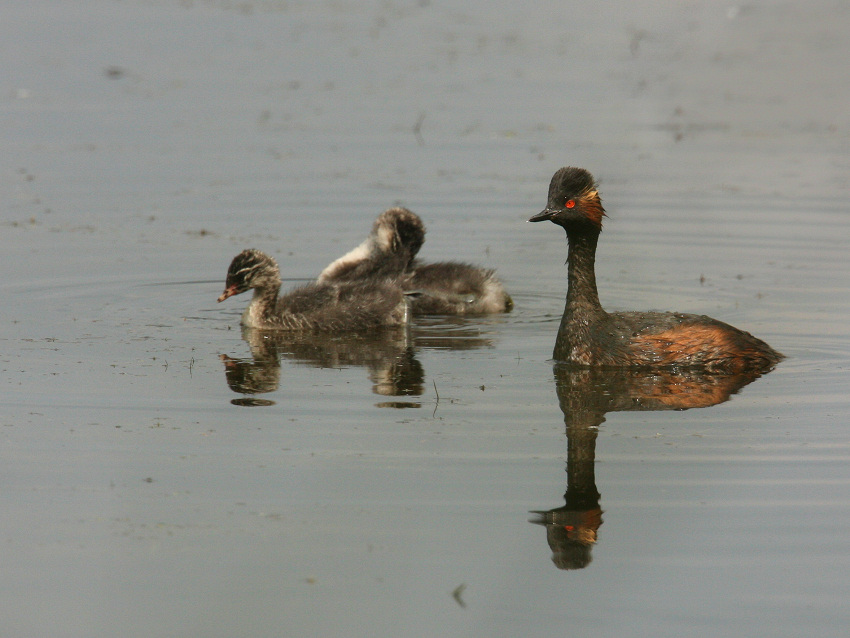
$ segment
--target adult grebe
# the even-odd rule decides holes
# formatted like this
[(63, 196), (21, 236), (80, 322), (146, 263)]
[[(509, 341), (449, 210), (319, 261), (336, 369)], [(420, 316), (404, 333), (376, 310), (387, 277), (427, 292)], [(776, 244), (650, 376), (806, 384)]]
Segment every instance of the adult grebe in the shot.
[(548, 220), (565, 228), (569, 245), (567, 298), (554, 349), (554, 358), (559, 361), (583, 367), (654, 368), (696, 368), (731, 372), (752, 369), (769, 369), (784, 357), (758, 338), (727, 324), (703, 315), (657, 312), (629, 312), (607, 313), (599, 303), (594, 268), (596, 246), (605, 213), (592, 175), (582, 168), (566, 167), (557, 171), (551, 179), (546, 209), (527, 220), (533, 222)]

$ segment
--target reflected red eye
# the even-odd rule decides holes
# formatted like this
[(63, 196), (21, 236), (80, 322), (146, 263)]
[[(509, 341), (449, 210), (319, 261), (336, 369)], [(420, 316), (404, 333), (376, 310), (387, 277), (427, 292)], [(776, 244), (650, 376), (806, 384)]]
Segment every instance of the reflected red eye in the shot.
[(567, 200), (565, 206), (567, 208), (573, 208), (575, 205), (575, 201), (571, 199), (569, 200)]

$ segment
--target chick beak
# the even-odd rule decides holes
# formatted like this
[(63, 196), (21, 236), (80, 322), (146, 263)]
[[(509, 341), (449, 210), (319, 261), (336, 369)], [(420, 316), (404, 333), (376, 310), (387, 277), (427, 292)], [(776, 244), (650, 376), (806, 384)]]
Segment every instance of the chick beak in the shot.
[(217, 300), (219, 303), (236, 294), (237, 294), (237, 287), (234, 285), (225, 289), (223, 293), (219, 296)]

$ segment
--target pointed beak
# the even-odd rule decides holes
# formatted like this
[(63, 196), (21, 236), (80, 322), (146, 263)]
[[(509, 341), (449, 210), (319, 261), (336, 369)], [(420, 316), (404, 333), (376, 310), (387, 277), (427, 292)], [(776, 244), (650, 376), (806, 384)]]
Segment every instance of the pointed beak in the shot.
[(557, 214), (559, 210), (547, 207), (547, 208), (527, 220), (529, 222), (538, 222), (542, 221), (551, 220), (553, 216)]
[(219, 303), (236, 294), (237, 294), (237, 286), (231, 286), (226, 288), (224, 292), (219, 296), (217, 300)]

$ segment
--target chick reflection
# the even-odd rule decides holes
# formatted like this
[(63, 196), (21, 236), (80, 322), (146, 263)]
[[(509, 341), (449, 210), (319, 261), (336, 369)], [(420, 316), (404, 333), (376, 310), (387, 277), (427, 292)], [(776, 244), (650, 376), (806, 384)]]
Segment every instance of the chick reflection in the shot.
[(736, 374), (712, 374), (696, 371), (663, 372), (657, 371), (578, 369), (556, 366), (554, 370), (559, 405), (564, 416), (567, 440), (567, 487), (564, 506), (546, 511), (535, 511), (531, 522), (546, 526), (548, 543), (553, 554), (551, 559), (559, 569), (582, 569), (592, 561), (591, 550), (602, 522), (602, 511), (594, 473), (596, 439), (599, 425), (603, 423), (607, 412), (624, 411), (679, 410), (711, 406), (728, 400), (730, 396), (760, 376), (762, 372), (755, 371)]
[[(395, 329), (378, 331), (371, 334), (355, 334), (345, 335), (318, 333), (269, 332), (243, 328), (242, 337), (250, 346), (252, 359), (236, 359), (222, 354), (228, 386), (235, 392), (250, 395), (273, 392), (279, 388), (281, 369), (281, 356), (300, 364), (326, 368), (350, 366), (362, 366), (368, 369), (374, 393), (386, 396), (417, 396), (422, 394), (424, 378), (423, 368), (415, 356), (406, 331)], [(234, 400), (240, 404), (246, 404), (245, 400)], [(255, 400), (248, 400), (247, 404), (254, 405)]]
[[(387, 329), (368, 334), (337, 334), (257, 331), (247, 328), (242, 328), (242, 337), (250, 345), (251, 359), (238, 359), (222, 354), (228, 386), (235, 392), (247, 396), (231, 401), (238, 405), (268, 405), (274, 402), (252, 396), (277, 390), (280, 383), (281, 370), (280, 359), (285, 358), (300, 364), (324, 368), (359, 366), (367, 368), (373, 393), (384, 396), (421, 396), (424, 384), (424, 370), (415, 353), (421, 348), (463, 350), (491, 347), (493, 342), (483, 335), (480, 328), (456, 317), (430, 318), (406, 329)], [(387, 402), (379, 406), (403, 408), (419, 407), (419, 403), (401, 402)]]

